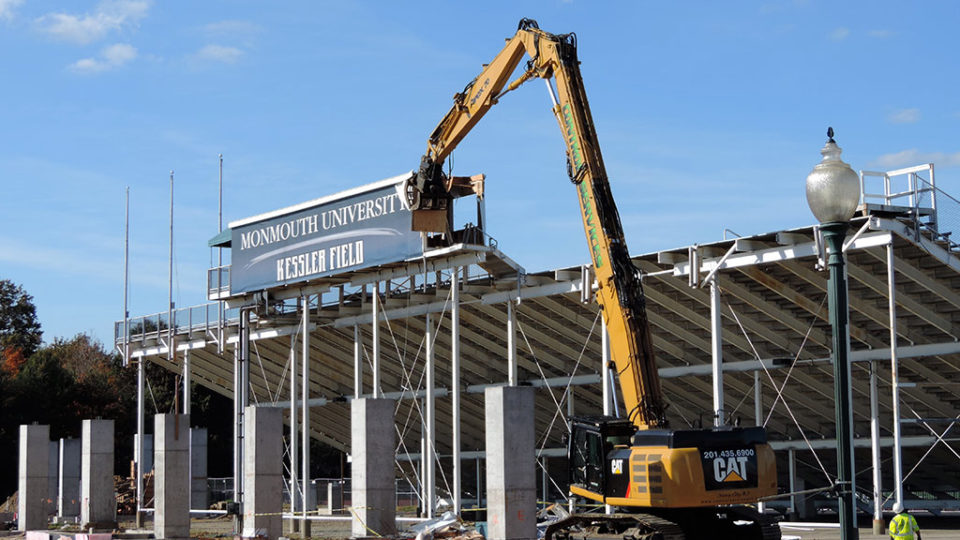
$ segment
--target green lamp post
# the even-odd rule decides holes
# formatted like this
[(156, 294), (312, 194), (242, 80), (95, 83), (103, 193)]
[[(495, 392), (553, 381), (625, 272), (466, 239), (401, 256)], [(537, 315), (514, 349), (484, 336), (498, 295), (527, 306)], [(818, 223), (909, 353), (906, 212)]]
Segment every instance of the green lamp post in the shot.
[(837, 485), (841, 534), (842, 540), (855, 540), (859, 538), (856, 523), (855, 495), (853, 489), (852, 412), (849, 361), (848, 357), (849, 341), (847, 283), (844, 258), (842, 250), (845, 236), (860, 199), (860, 185), (858, 176), (849, 165), (840, 159), (841, 149), (833, 139), (833, 128), (828, 128), (828, 141), (821, 150), (822, 160), (806, 178), (806, 197), (811, 210), (818, 220), (829, 255), (827, 263), (829, 267), (828, 302), (831, 325), (834, 375), (838, 476)]

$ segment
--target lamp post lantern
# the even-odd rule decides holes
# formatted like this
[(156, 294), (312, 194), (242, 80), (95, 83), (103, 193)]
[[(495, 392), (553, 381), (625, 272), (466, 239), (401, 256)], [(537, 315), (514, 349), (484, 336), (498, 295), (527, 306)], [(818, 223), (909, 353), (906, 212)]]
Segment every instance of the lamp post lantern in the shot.
[(855, 540), (859, 538), (856, 523), (855, 495), (853, 489), (852, 412), (849, 362), (848, 358), (849, 340), (847, 284), (844, 258), (842, 250), (849, 223), (855, 212), (860, 198), (859, 176), (840, 158), (841, 150), (834, 141), (832, 128), (828, 128), (828, 140), (821, 152), (823, 159), (808, 176), (806, 182), (806, 197), (811, 210), (820, 223), (820, 229), (829, 252), (827, 263), (829, 267), (828, 298), (829, 313), (831, 324), (834, 374), (838, 476), (837, 485), (841, 534), (842, 540)]

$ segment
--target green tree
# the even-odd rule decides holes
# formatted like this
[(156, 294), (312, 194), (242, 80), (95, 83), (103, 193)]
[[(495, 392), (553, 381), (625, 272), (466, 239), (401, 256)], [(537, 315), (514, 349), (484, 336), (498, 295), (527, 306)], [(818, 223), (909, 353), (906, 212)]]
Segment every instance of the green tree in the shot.
[(42, 331), (36, 315), (36, 309), (33, 303), (33, 297), (25, 292), (23, 288), (9, 280), (0, 280), (0, 352), (4, 352), (5, 356), (9, 355), (8, 350), (18, 350), (22, 359), (26, 359), (36, 352), (42, 343)]

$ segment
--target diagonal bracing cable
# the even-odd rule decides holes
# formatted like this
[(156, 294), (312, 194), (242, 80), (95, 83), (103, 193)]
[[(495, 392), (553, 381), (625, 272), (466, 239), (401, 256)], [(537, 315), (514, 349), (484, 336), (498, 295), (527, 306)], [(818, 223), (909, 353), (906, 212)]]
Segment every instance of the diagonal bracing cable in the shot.
[[(256, 358), (261, 371), (261, 374), (264, 380), (264, 386), (270, 403), (276, 403), (279, 397), (279, 387), (278, 389), (277, 396), (273, 396), (269, 387), (269, 382), (266, 375), (262, 360), (256, 340), (252, 340), (253, 347)], [(256, 401), (256, 392), (250, 392), (251, 395), (253, 395)]]
[[(407, 370), (404, 360), (405, 355), (401, 354), (398, 343), (389, 318), (384, 313), (384, 318), (387, 323), (388, 332), (391, 337), (397, 356), (400, 361), (407, 387), (414, 391), (420, 390), (423, 375), (415, 389), (410, 376), (426, 340), (421, 340), (413, 365)], [(398, 450), (402, 448), (408, 455), (409, 451), (404, 441), (404, 436), (407, 431), (407, 426), (414, 409), (423, 423), (424, 414), (418, 400), (414, 399), (414, 405), (410, 408), (402, 432), (395, 424), (394, 428), (398, 435)], [(435, 340), (452, 297), (452, 287), (445, 301), (441, 315), (437, 322), (437, 330), (433, 333)], [(449, 484), (442, 467), (437, 467), (440, 471), (443, 483), (447, 491), (450, 491)], [(407, 476), (407, 472), (397, 459), (396, 464), (404, 474), (406, 482), (413, 487), (412, 483)], [(372, 366), (372, 358), (364, 346), (364, 353), (370, 366)], [(437, 455), (435, 445), (432, 448), (434, 455)], [(419, 497), (420, 490), (418, 488), (417, 492)], [(399, 402), (396, 410), (399, 411)], [(418, 476), (417, 483), (421, 482)], [(439, 463), (439, 456), (436, 461)]]
[[(544, 432), (540, 443), (539, 444), (541, 453), (542, 452), (551, 433), (558, 417), (564, 419), (564, 425), (568, 424), (562, 410), (562, 405), (565, 400), (570, 398), (572, 390), (572, 381), (576, 374), (590, 341), (595, 331), (597, 323), (602, 313), (598, 310), (576, 361), (574, 368), (572, 369), (563, 393), (563, 397), (558, 401), (551, 387), (547, 383), (545, 386), (554, 402), (556, 410), (547, 428)], [(523, 329), (522, 323), (518, 320), (517, 326), (540, 373), (542, 380), (546, 383), (547, 379), (532, 347)], [(538, 466), (546, 473), (550, 481), (559, 492), (564, 492), (547, 472), (542, 462), (538, 461)]]
[[(778, 395), (778, 401), (782, 400), (783, 404), (794, 424), (797, 428), (805, 443), (807, 445), (828, 481), (832, 484), (833, 479), (822, 462), (809, 440), (806, 434), (783, 395), (782, 391), (783, 387), (778, 387), (770, 372), (763, 363), (746, 330), (736, 313), (728, 303), (729, 307), (734, 319), (751, 348), (755, 358), (759, 361), (761, 366), (771, 383), (777, 391)], [(809, 329), (791, 366), (795, 363), (809, 336), (810, 331)], [(769, 418), (764, 421), (764, 428)]]

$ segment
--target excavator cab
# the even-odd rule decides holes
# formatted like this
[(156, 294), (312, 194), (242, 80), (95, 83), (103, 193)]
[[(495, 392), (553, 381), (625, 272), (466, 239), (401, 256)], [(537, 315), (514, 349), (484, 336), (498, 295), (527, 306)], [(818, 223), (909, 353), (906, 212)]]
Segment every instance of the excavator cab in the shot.
[(612, 475), (606, 471), (613, 453), (628, 450), (631, 438), (636, 431), (636, 427), (629, 421), (607, 416), (573, 417), (570, 422), (571, 431), (568, 442), (568, 455), (570, 462), (571, 484), (578, 485), (593, 493), (607, 493), (614, 488), (615, 480)]
[(661, 428), (640, 430), (626, 419), (601, 416), (571, 418), (568, 456), (571, 472), (570, 489), (573, 494), (598, 502), (622, 507), (645, 508), (649, 511), (655, 508), (691, 508), (730, 504), (745, 504), (776, 493), (775, 459), (762, 427), (719, 427), (704, 429), (676, 430)]

